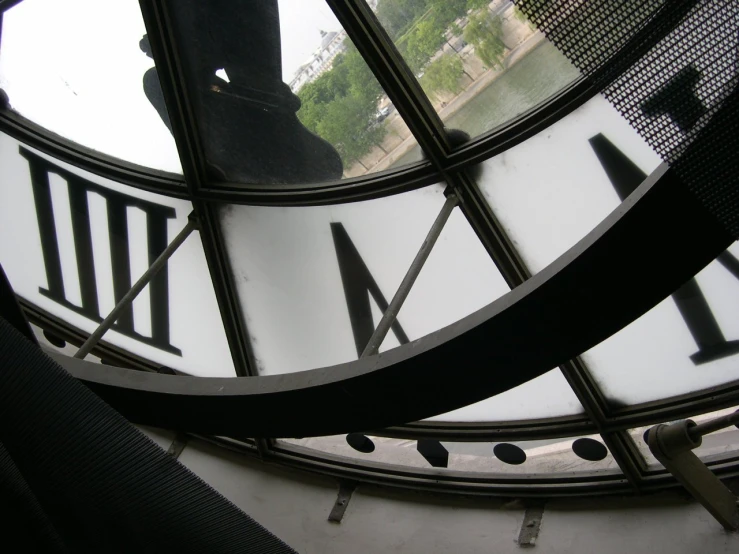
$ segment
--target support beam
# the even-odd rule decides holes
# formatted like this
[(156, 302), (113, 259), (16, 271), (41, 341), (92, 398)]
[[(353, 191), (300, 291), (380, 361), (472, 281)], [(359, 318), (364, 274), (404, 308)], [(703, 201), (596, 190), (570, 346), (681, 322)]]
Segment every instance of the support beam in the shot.
[(328, 521), (335, 523), (341, 523), (352, 495), (356, 487), (356, 482), (352, 481), (341, 481), (339, 484), (339, 489), (335, 503), (328, 517)]
[(75, 354), (74, 358), (84, 359), (124, 311), (167, 263), (169, 259), (174, 253), (196, 228), (195, 218), (191, 214), (186, 225), (154, 262), (150, 267), (121, 299)]
[(457, 196), (452, 192), (447, 198), (442, 208), (427, 235), (388, 307), (365, 348), (361, 357), (375, 355), (396, 319), (401, 308), (443, 229), (458, 201)]
[[(688, 419), (669, 425), (657, 425), (648, 431), (648, 443), (650, 450), (655, 457), (688, 491), (697, 501), (701, 503), (726, 530), (733, 531), (739, 530), (739, 510), (736, 497), (708, 468), (692, 451), (701, 445), (703, 431), (717, 430), (709, 422), (700, 428), (693, 421)], [(721, 429), (733, 423), (726, 423), (725, 418), (721, 418)]]

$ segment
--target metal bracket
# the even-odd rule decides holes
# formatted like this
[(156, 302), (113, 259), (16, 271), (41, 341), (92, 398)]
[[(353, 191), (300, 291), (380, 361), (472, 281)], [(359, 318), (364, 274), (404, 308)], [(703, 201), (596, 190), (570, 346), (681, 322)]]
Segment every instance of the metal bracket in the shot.
[(188, 222), (192, 222), (196, 230), (201, 231), (202, 227), (201, 226), (201, 222), (200, 218), (194, 210), (188, 214)]
[(544, 503), (537, 505), (533, 505), (526, 508), (522, 524), (517, 542), (520, 547), (525, 548), (530, 548), (534, 546), (540, 530), (544, 509)]
[(328, 517), (328, 521), (336, 523), (341, 523), (345, 512), (352, 495), (356, 487), (356, 482), (352, 481), (344, 481), (339, 483), (339, 489), (336, 501)]
[(175, 436), (172, 443), (169, 448), (167, 454), (171, 456), (175, 459), (178, 459), (181, 454), (186, 446), (188, 442), (188, 435), (184, 433), (178, 432)]
[(698, 501), (729, 531), (736, 531), (739, 527), (739, 508), (737, 504), (737, 498), (706, 466), (692, 451), (702, 443), (701, 435), (691, 431), (698, 426), (691, 420), (685, 420), (669, 425), (659, 425), (650, 429), (647, 437), (650, 450), (655, 457), (688, 491)]

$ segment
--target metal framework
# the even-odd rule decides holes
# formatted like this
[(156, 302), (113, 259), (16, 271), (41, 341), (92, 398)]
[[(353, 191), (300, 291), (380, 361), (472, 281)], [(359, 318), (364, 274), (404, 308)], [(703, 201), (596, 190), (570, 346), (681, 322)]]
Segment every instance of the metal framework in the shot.
[[(260, 205), (315, 205), (350, 202), (391, 195), (445, 180), (462, 211), (510, 287), (539, 291), (531, 282), (531, 274), (489, 207), (468, 168), (517, 144), (573, 111), (600, 90), (583, 78), (548, 101), (513, 120), (505, 128), (493, 130), (461, 146), (452, 145), (440, 119), (392, 42), (364, 0), (326, 0), (422, 147), (429, 160), (396, 170), (316, 185), (259, 186), (215, 186), (209, 179), (199, 131), (184, 81), (182, 65), (173, 36), (167, 0), (139, 0), (183, 167), (183, 176), (142, 168), (76, 145), (6, 110), (0, 110), (0, 130), (57, 158), (123, 184), (192, 201), (226, 333), (238, 376), (257, 375), (247, 327), (239, 304), (217, 216), (218, 203), (227, 202)], [(530, 440), (600, 433), (623, 475), (536, 476), (522, 480), (511, 476), (503, 481), (481, 475), (453, 474), (441, 479), (437, 472), (354, 464), (306, 449), (275, 444), (268, 438), (228, 446), (259, 454), (264, 459), (347, 478), (405, 486), (418, 486), (465, 493), (522, 495), (581, 494), (648, 490), (675, 483), (663, 472), (649, 472), (626, 430), (739, 404), (739, 381), (693, 394), (633, 406), (619, 407), (610, 406), (581, 359), (575, 358), (560, 364), (560, 368), (585, 410), (585, 415), (520, 422), (466, 424), (423, 422), (384, 428), (369, 434), (411, 439), (431, 438), (450, 441)], [(89, 339), (85, 333), (29, 304), (22, 303), (29, 320), (77, 345)], [(91, 352), (114, 365), (156, 372), (156, 365), (102, 341), (91, 347)], [(696, 249), (690, 263), (672, 260), (657, 277), (673, 272), (678, 278), (707, 262)], [(727, 245), (717, 231), (703, 235), (717, 253)], [(661, 294), (655, 290), (638, 298), (639, 309), (650, 307)], [(718, 460), (713, 465), (727, 476), (738, 471), (731, 459), (724, 468)], [(232, 411), (234, 430), (248, 416), (240, 409)], [(637, 256), (635, 265), (646, 265), (647, 247), (643, 257)], [(565, 263), (564, 271), (576, 262), (574, 253)], [(667, 251), (652, 266), (666, 262)], [(256, 416), (262, 408), (248, 410)], [(556, 333), (551, 342), (562, 341)]]
[(739, 527), (739, 500), (706, 466), (692, 451), (702, 444), (702, 436), (739, 423), (739, 411), (732, 414), (698, 424), (689, 419), (668, 425), (658, 425), (648, 430), (648, 443), (651, 452), (676, 479), (729, 531), (736, 531)]

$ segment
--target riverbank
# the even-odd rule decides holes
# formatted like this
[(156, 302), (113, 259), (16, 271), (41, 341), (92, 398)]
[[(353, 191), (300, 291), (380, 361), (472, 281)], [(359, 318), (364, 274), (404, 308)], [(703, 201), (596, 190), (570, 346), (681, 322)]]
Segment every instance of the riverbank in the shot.
[[(506, 74), (508, 70), (522, 60), (545, 41), (545, 37), (541, 32), (536, 31), (510, 51), (504, 62), (504, 67), (500, 69), (489, 69), (470, 83), (468, 87), (457, 95), (445, 101), (445, 106), (437, 108), (437, 113), (445, 123), (497, 80)], [(408, 130), (399, 114), (395, 112), (387, 120), (389, 132), (400, 138), (390, 149), (383, 145), (384, 150), (379, 148), (380, 156), (375, 151), (363, 161), (367, 168), (355, 164), (345, 172), (345, 176), (351, 177), (384, 170), (400, 164), (414, 162), (422, 157), (416, 140)], [(416, 155), (410, 156), (415, 148), (418, 151)], [(404, 130), (406, 137), (401, 136)]]

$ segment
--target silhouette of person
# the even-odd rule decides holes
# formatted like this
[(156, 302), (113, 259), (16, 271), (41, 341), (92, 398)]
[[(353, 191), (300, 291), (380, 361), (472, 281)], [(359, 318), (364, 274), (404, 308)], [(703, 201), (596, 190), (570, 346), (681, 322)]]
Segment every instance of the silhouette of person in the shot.
[[(150, 102), (156, 110), (167, 128), (172, 132), (171, 122), (165, 104), (161, 87), (156, 68), (154, 66), (145, 72), (143, 79), (143, 86), (145, 94)], [(141, 40), (139, 44), (142, 51), (149, 57), (153, 59), (151, 48), (147, 34)]]
[[(281, 48), (277, 0), (179, 0), (172, 4), (172, 18), (175, 41), (206, 156), (211, 176), (218, 180), (233, 182), (269, 184), (319, 182), (341, 178), (343, 170), (341, 159), (333, 146), (306, 129), (296, 117), (301, 102), (282, 81)], [(152, 68), (144, 74), (143, 82), (145, 94), (167, 126), (172, 131), (156, 69)], [(149, 41), (145, 36), (140, 43), (141, 50), (152, 57)], [(224, 69), (229, 81), (218, 78), (216, 71)]]

